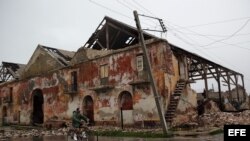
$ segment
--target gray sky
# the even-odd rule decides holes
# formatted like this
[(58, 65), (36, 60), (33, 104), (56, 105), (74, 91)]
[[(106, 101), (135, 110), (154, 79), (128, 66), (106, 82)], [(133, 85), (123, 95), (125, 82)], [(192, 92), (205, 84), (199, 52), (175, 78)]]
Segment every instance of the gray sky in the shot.
[[(152, 33), (166, 39), (170, 42), (189, 51), (194, 52), (219, 64), (244, 74), (247, 92), (250, 92), (250, 55), (250, 0), (0, 0), (0, 61), (5, 61), (26, 64), (32, 55), (35, 49), (38, 44), (71, 51), (75, 51), (84, 44), (94, 31), (105, 15), (134, 26), (133, 10), (137, 10), (138, 13), (158, 17), (163, 19), (168, 31), (167, 34)], [(159, 29), (159, 26), (154, 19), (141, 18), (143, 28)]]

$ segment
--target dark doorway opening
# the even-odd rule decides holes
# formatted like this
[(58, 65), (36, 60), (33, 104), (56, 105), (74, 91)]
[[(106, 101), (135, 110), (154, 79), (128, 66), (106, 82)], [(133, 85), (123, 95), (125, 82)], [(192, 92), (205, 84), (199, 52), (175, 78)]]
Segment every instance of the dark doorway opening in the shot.
[(119, 97), (120, 101), (120, 108), (122, 108), (122, 110), (133, 110), (133, 103), (132, 96), (129, 92), (125, 91), (120, 94), (120, 99)]
[(7, 107), (5, 105), (2, 110), (2, 124), (5, 125), (7, 124)]
[(86, 96), (83, 101), (83, 110), (84, 114), (88, 117), (90, 121), (89, 120), (90, 124), (94, 124), (94, 105), (93, 100), (91, 96)]
[(33, 125), (38, 124), (42, 124), (44, 121), (43, 104), (44, 102), (42, 90), (41, 89), (37, 89), (33, 91), (33, 106), (32, 121)]

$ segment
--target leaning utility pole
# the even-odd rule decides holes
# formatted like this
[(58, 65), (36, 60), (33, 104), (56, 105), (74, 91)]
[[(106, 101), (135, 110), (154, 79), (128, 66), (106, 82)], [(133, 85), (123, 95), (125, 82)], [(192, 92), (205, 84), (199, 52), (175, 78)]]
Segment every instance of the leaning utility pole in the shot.
[(144, 53), (146, 67), (148, 70), (149, 77), (152, 87), (154, 95), (157, 108), (159, 115), (163, 130), (164, 133), (167, 133), (167, 126), (166, 122), (162, 109), (161, 104), (160, 97), (157, 91), (155, 82), (153, 76), (150, 63), (149, 58), (149, 57), (146, 47), (143, 34), (143, 31), (142, 31), (139, 19), (137, 11), (134, 11), (134, 15), (136, 24), (138, 31), (141, 44), (143, 51), (143, 55)]

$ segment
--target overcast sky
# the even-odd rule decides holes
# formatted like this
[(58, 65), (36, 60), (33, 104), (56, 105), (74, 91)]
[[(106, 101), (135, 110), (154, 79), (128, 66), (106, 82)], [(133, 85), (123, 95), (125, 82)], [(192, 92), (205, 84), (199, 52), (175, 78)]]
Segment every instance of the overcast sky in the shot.
[[(189, 51), (194, 52), (219, 64), (241, 73), (245, 76), (245, 85), (248, 93), (250, 90), (250, 0), (0, 0), (0, 61), (12, 62), (25, 64), (27, 63), (38, 44), (71, 51), (75, 51), (84, 44), (94, 31), (105, 15), (129, 24), (135, 26), (133, 14), (133, 10), (137, 10), (141, 14), (162, 18), (168, 31), (166, 34), (152, 33), (158, 35), (172, 43)], [(151, 29), (160, 29), (156, 20), (144, 18), (141, 17), (143, 27)]]

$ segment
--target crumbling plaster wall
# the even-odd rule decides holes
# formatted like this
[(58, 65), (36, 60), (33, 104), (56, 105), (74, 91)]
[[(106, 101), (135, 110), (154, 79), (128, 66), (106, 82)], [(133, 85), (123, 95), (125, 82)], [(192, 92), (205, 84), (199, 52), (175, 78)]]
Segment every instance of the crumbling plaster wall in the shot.
[(198, 113), (197, 108), (197, 93), (193, 90), (191, 88), (189, 84), (187, 84), (186, 88), (183, 93), (180, 97), (179, 103), (178, 103), (175, 117), (173, 123), (174, 126), (182, 125), (192, 121), (196, 122), (197, 120)]
[(167, 111), (168, 105), (169, 101), (170, 103), (170, 99), (171, 93), (172, 95), (174, 91), (177, 83), (180, 78), (179, 71), (178, 61), (176, 57), (173, 54), (172, 56), (173, 68), (173, 72), (172, 74), (166, 73), (164, 74), (165, 84), (165, 88), (167, 89), (166, 98), (164, 100), (166, 101), (163, 101), (164, 111)]
[(47, 52), (42, 48), (38, 46), (35, 51), (28, 63), (24, 70), (24, 71), (21, 76), (21, 78), (24, 78), (29, 77), (27, 78), (33, 77), (39, 75), (43, 75), (47, 73), (50, 71), (61, 68), (62, 66), (62, 64), (61, 64)]
[[(128, 91), (132, 95), (133, 99), (133, 103), (132, 118), (128, 117), (133, 121), (127, 121), (127, 123), (132, 123), (136, 121), (147, 120), (159, 120), (158, 113), (156, 108), (155, 101), (151, 88), (150, 84), (144, 84), (130, 85), (130, 83), (139, 80), (144, 80), (139, 77), (136, 68), (136, 57), (138, 54), (142, 54), (142, 50), (137, 47), (132, 47), (129, 49), (120, 50), (99, 58), (98, 57), (90, 61), (84, 62), (79, 65), (79, 77), (80, 95), (87, 95), (84, 89), (92, 88), (96, 88), (101, 86), (100, 77), (100, 66), (104, 64), (109, 64), (109, 76), (108, 85), (114, 86), (113, 89), (102, 92), (92, 92), (91, 96), (94, 100), (95, 108), (95, 117), (94, 115), (96, 121), (113, 121), (120, 122), (119, 94), (124, 91)], [(178, 65), (177, 61), (173, 55), (171, 50), (167, 43), (163, 42), (155, 42), (157, 43), (148, 44), (148, 49), (152, 66), (154, 78), (158, 87), (158, 91), (164, 102), (166, 107), (167, 101), (170, 93), (174, 90), (176, 82), (179, 77), (174, 75), (178, 74), (174, 68)], [(173, 66), (173, 59), (174, 59), (175, 63)], [(83, 107), (80, 104), (79, 107)], [(167, 83), (164, 82), (167, 80)]]
[[(136, 56), (142, 53), (142, 50), (138, 47), (134, 46), (116, 51), (106, 55), (94, 57), (95, 58), (88, 57), (87, 61), (81, 60), (80, 64), (75, 63), (70, 67), (59, 70), (52, 73), (12, 83), (8, 85), (1, 86), (1, 90), (7, 87), (13, 87), (13, 95), (14, 103), (12, 104), (13, 110), (8, 112), (8, 116), (12, 117), (20, 111), (20, 124), (30, 124), (30, 121), (32, 113), (32, 92), (36, 89), (41, 89), (44, 97), (44, 122), (56, 116), (60, 119), (70, 119), (73, 111), (77, 108), (83, 109), (83, 101), (86, 96), (90, 96), (93, 100), (94, 104), (94, 119), (96, 122), (105, 121), (115, 121), (117, 125), (120, 121), (120, 104), (119, 97), (122, 92), (126, 91), (131, 94), (133, 102), (133, 109), (125, 111), (125, 124), (132, 124), (138, 121), (148, 120), (155, 121), (159, 121), (158, 113), (156, 108), (155, 101), (150, 84), (148, 83), (144, 83), (133, 85), (129, 84), (142, 78), (138, 77), (138, 72), (136, 69)], [(167, 43), (163, 41), (153, 42), (154, 43), (147, 44), (154, 77), (157, 85), (157, 88), (165, 108), (168, 104), (168, 101), (178, 79), (178, 62)], [(114, 87), (110, 89), (93, 90), (101, 86), (102, 86), (100, 80), (100, 66), (104, 64), (109, 64), (109, 73), (108, 84)], [(67, 85), (71, 84), (71, 71), (77, 71), (78, 77), (77, 75), (78, 90), (76, 94), (72, 95), (64, 93), (64, 85), (67, 84)]]
[[(13, 87), (13, 102), (9, 103), (8, 104), (8, 118), (10, 123), (17, 123), (16, 119), (12, 117), (17, 117), (17, 115), (19, 116), (20, 124), (24, 124), (26, 125), (31, 123), (31, 119), (33, 107), (32, 98), (32, 92), (36, 89), (41, 89), (43, 93), (44, 102), (43, 106), (44, 116), (44, 121), (56, 116), (58, 117), (65, 118), (72, 116), (66, 114), (68, 107), (67, 103), (69, 102), (70, 98), (68, 95), (63, 94), (63, 85), (59, 85), (66, 83), (63, 81), (65, 81), (63, 77), (59, 72), (55, 72), (55, 73), (45, 76), (41, 77), (36, 77), (29, 79), (24, 80), (17, 82), (12, 83), (1, 88), (1, 91), (7, 88)], [(3, 95), (2, 92), (1, 95)]]

